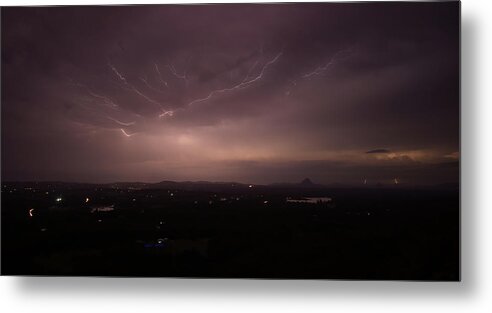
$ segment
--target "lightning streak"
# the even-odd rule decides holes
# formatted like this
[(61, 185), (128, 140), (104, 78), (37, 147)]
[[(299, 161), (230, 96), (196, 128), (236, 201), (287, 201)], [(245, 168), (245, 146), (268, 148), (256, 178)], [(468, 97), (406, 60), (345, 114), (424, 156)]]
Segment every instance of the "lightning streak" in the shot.
[(334, 60), (335, 59), (331, 59), (328, 63), (323, 66), (318, 67), (313, 71), (309, 73), (302, 76), (304, 78), (309, 78), (313, 76), (322, 74), (325, 71), (333, 64)]
[(164, 92), (156, 88), (151, 85), (150, 84), (146, 78), (142, 77), (138, 78), (144, 83), (147, 88), (151, 90), (157, 92), (162, 93)]
[(313, 71), (302, 76), (302, 78), (309, 78), (313, 76), (316, 76), (321, 74), (327, 70), (339, 59), (339, 55), (345, 52), (351, 52), (351, 49), (345, 49), (347, 50), (342, 50), (337, 52), (324, 66), (320, 66), (313, 70)]
[(251, 74), (258, 64), (259, 63), (257, 60), (249, 70), (246, 76), (243, 81), (243, 82), (247, 81), (250, 77)]
[(154, 63), (154, 67), (158, 76), (159, 81), (167, 88), (168, 88), (168, 84), (167, 81), (163, 80), (162, 76), (157, 63)]
[(103, 100), (104, 104), (105, 104), (110, 107), (114, 109), (119, 109), (119, 106), (115, 103), (109, 98), (101, 95), (96, 94), (90, 90), (88, 88), (88, 94), (97, 99), (99, 99)]
[(131, 134), (127, 133), (124, 129), (120, 129), (120, 130), (126, 137), (130, 137), (134, 135), (135, 134)]
[(133, 86), (132, 85), (132, 90), (143, 98), (149, 102), (154, 104), (160, 107), (163, 106), (159, 102), (153, 99), (152, 99), (141, 92)]
[(159, 118), (162, 118), (167, 116), (172, 117), (174, 115), (174, 111), (173, 110), (169, 110), (167, 111), (163, 111), (160, 115), (159, 113)]
[(135, 124), (136, 123), (135, 121), (129, 122), (123, 122), (109, 116), (106, 116), (106, 118), (122, 126), (130, 126)]
[(126, 84), (128, 84), (128, 83), (125, 77), (110, 63), (108, 63), (108, 65), (112, 70), (117, 77)]

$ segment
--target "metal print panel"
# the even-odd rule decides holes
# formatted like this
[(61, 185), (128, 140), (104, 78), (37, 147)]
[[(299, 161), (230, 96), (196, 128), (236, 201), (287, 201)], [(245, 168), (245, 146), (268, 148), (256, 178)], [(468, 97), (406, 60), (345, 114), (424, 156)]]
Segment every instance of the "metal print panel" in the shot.
[(460, 209), (459, 204), (459, 82), (459, 2), (251, 4), (123, 6), (13, 7), (1, 9), (1, 151), (2, 275), (201, 277), (298, 279), (459, 280)]

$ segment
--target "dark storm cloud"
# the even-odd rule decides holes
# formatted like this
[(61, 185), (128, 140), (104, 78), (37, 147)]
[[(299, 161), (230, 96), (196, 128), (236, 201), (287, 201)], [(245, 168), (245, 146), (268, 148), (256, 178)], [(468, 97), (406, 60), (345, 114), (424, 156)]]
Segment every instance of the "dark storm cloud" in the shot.
[[(17, 8), (2, 8), (2, 175), (4, 179), (45, 179), (109, 181), (120, 179), (150, 180), (187, 178), (216, 179), (230, 175), (231, 169), (222, 164), (248, 162), (265, 165), (267, 171), (255, 166), (248, 179), (262, 181), (283, 178), (269, 164), (277, 162), (348, 162), (352, 164), (334, 178), (327, 174), (320, 180), (348, 181), (359, 175), (356, 164), (378, 171), (385, 163), (406, 159), (420, 162), (432, 170), (446, 155), (457, 155), (459, 134), (459, 44), (458, 3), (392, 3), (237, 5)], [(393, 153), (369, 153), (372, 148), (390, 146)], [(441, 174), (434, 179), (450, 180)], [(368, 151), (367, 159), (359, 151)]]

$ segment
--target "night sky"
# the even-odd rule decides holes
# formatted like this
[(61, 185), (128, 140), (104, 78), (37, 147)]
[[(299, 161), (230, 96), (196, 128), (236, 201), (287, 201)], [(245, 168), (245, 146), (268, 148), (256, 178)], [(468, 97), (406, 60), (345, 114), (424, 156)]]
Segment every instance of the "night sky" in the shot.
[(396, 177), (403, 184), (439, 184), (459, 181), (459, 2), (407, 3), (186, 5), (91, 7), (1, 8), (2, 62), (1, 130), (2, 180), (94, 182), (184, 180), (234, 181), (259, 184), (300, 181), (306, 177), (317, 183), (392, 183)]

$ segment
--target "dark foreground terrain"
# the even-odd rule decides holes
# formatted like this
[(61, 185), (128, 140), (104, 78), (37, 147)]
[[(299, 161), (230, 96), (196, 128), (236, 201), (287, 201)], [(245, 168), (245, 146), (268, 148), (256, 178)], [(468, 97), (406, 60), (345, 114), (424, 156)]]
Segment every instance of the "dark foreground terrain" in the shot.
[(168, 182), (154, 185), (138, 184), (93, 185), (53, 183), (3, 183), (2, 188), (2, 275), (87, 275), (280, 278), (341, 279), (452, 280), (459, 280), (459, 191), (455, 188), (330, 188), (318, 186), (254, 186), (235, 184), (176, 183)]

